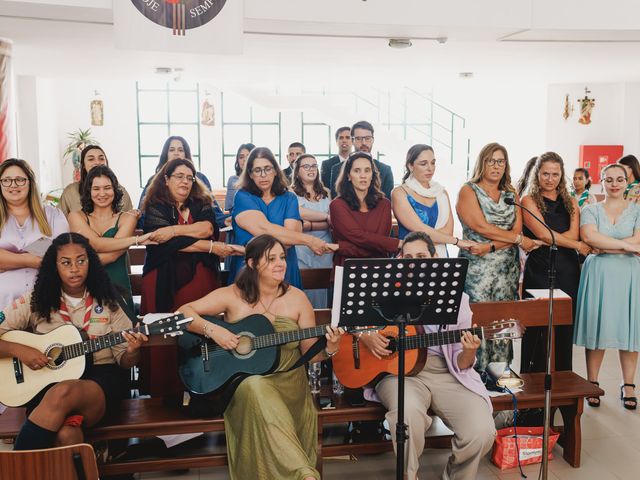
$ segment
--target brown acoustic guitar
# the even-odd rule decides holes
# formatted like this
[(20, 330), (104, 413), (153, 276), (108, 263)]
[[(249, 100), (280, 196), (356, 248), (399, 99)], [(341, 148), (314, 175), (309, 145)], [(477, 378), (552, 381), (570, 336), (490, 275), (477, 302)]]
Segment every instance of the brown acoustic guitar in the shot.
[[(398, 328), (394, 326), (389, 326), (377, 332), (390, 340), (388, 347), (393, 353), (382, 359), (377, 359), (366, 346), (360, 344), (358, 335), (346, 334), (342, 337), (338, 353), (332, 359), (334, 372), (341, 383), (348, 388), (358, 388), (376, 381), (385, 374), (398, 374), (398, 363), (397, 344)], [(412, 326), (406, 327), (405, 358), (405, 375), (412, 375), (421, 371), (425, 364), (427, 356), (427, 348), (460, 342), (460, 338), (463, 332), (468, 331), (482, 339), (492, 341), (520, 338), (522, 334), (522, 328), (518, 320), (510, 319), (491, 322), (489, 326), (455, 330), (445, 330), (433, 333), (417, 334), (416, 327)]]

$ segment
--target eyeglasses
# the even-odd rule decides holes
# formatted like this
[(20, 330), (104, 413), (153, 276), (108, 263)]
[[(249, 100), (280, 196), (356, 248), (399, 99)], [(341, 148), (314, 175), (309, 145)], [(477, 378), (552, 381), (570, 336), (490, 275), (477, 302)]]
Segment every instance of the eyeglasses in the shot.
[(196, 179), (194, 176), (181, 174), (173, 174), (169, 176), (174, 178), (179, 182), (183, 182), (181, 181), (185, 180), (190, 183), (195, 183)]
[(89, 263), (89, 262), (88, 258), (80, 258), (75, 261), (75, 262), (68, 259), (64, 259), (58, 262), (64, 269), (70, 269), (74, 263), (76, 267), (80, 268)]
[(374, 137), (370, 135), (366, 136), (362, 136), (352, 137), (353, 141), (359, 142), (363, 142), (368, 143), (372, 141), (373, 141)]
[(501, 167), (505, 165), (506, 165), (506, 159), (494, 159), (492, 158), (486, 161), (487, 165), (492, 166), (497, 165)]
[(0, 180), (1, 185), (6, 188), (7, 188), (11, 187), (13, 183), (14, 184), (18, 187), (22, 187), (22, 186), (26, 185), (28, 179), (24, 177), (5, 177)]
[(304, 165), (299, 166), (306, 171), (312, 170), (316, 170), (318, 169), (318, 165), (316, 164), (306, 164)]
[(270, 166), (265, 166), (267, 167), (259, 168), (261, 167), (256, 167), (251, 170), (252, 175), (257, 176), (267, 176), (273, 173), (274, 172), (274, 168)]

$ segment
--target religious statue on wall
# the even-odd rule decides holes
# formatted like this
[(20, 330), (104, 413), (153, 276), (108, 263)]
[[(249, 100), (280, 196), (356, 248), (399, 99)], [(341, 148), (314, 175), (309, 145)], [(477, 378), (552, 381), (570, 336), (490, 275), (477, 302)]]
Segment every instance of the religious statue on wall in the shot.
[(104, 126), (104, 110), (103, 101), (97, 97), (99, 95), (97, 91), (96, 94), (96, 98), (91, 101), (90, 105), (91, 121), (91, 125), (96, 126)]
[(202, 105), (201, 118), (201, 124), (207, 126), (215, 126), (215, 113), (214, 106), (209, 100), (205, 98)]
[(589, 98), (588, 95), (592, 92), (585, 86), (585, 94), (584, 98), (577, 100), (580, 105), (580, 117), (578, 121), (580, 124), (587, 125), (591, 123), (591, 114), (593, 109), (595, 105), (595, 98)]
[(574, 108), (570, 101), (569, 96), (569, 94), (566, 94), (565, 97), (563, 111), (563, 117), (566, 121), (572, 114), (574, 110)]

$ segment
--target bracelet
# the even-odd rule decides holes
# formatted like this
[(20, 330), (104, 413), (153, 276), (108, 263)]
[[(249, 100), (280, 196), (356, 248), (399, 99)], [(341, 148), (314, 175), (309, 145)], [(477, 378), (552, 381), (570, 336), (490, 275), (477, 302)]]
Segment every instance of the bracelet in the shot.
[(174, 238), (176, 235), (176, 233), (175, 226), (172, 226), (173, 236)]
[(208, 339), (210, 339), (212, 338), (208, 331), (209, 324), (205, 324), (203, 327), (203, 336)]
[(313, 231), (313, 221), (309, 221), (309, 231)]
[(209, 252), (207, 253), (212, 254), (214, 242), (212, 241), (214, 240), (210, 240), (210, 245)]
[(490, 253), (494, 253), (496, 250), (495, 244), (492, 241), (490, 244)]
[(135, 245), (136, 247), (139, 246), (139, 237), (137, 236), (135, 236)]
[(327, 358), (331, 358), (337, 354), (338, 352), (338, 350), (337, 350), (333, 352), (329, 352), (325, 346), (324, 351), (324, 352), (327, 357)]
[(514, 243), (519, 246), (522, 243), (523, 239), (523, 238), (522, 234), (517, 234), (516, 239)]
[(458, 237), (454, 237), (455, 239), (454, 247), (455, 246), (457, 246), (459, 242), (459, 238)]

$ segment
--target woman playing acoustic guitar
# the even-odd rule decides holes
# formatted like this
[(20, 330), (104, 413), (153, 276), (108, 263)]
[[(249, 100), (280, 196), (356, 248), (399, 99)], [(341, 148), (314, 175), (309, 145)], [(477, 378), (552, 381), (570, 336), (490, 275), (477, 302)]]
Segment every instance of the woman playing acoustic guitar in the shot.
[[(276, 373), (262, 376), (256, 375), (246, 378), (238, 387), (224, 413), (226, 439), (231, 479), (321, 479), (315, 467), (316, 459), (317, 425), (315, 410), (304, 369), (298, 368), (288, 371), (316, 340), (308, 339), (300, 342), (284, 344), (280, 350), (280, 362)], [(224, 313), (226, 322), (235, 323), (250, 315), (261, 314), (269, 319), (277, 332), (287, 331), (316, 326), (313, 309), (305, 294), (285, 281), (286, 263), (285, 246), (271, 235), (261, 235), (254, 238), (246, 245), (245, 266), (233, 285), (215, 290), (205, 297), (180, 307), (180, 312), (194, 318), (188, 330), (210, 338), (226, 350), (235, 349), (238, 345), (239, 337), (226, 329), (206, 321), (198, 315), (216, 315)], [(342, 330), (327, 328), (327, 345), (324, 351), (313, 358), (311, 362), (323, 360), (336, 354)]]
[[(66, 233), (56, 237), (43, 257), (33, 291), (17, 299), (0, 314), (0, 336), (10, 331), (32, 329), (35, 333), (44, 334), (69, 323), (93, 337), (131, 329), (132, 323), (117, 303), (117, 295), (95, 251), (81, 234)], [(93, 356), (93, 365), (86, 369), (82, 379), (64, 381), (45, 388), (27, 404), (28, 418), (22, 427), (15, 442), (15, 450), (37, 449), (82, 443), (83, 435), (80, 425), (91, 426), (100, 421), (108, 409), (116, 407), (126, 394), (128, 370), (138, 362), (140, 345), (148, 339), (142, 334), (122, 333), (128, 342), (98, 351)], [(26, 369), (41, 370), (51, 360), (38, 350), (29, 346), (0, 339), (0, 358), (17, 358)], [(6, 386), (10, 379), (4, 378), (5, 388), (11, 388)]]

